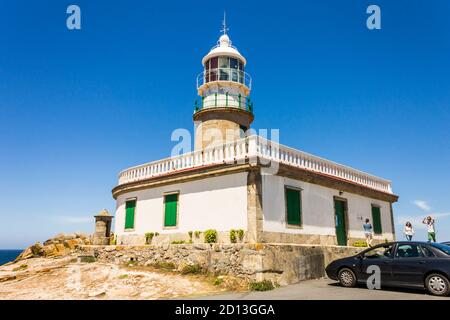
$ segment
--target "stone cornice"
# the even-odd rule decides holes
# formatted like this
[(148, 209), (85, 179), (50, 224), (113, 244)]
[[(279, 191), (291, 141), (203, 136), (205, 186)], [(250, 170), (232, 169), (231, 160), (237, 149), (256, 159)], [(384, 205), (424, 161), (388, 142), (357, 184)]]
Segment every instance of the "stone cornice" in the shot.
[[(264, 170), (264, 166), (260, 164), (252, 164), (248, 162), (241, 164), (215, 164), (175, 171), (171, 173), (139, 181), (119, 185), (112, 189), (112, 194), (115, 200), (120, 195), (124, 193), (167, 185), (186, 182), (211, 177), (253, 170)], [(312, 172), (304, 169), (283, 164), (280, 164), (276, 175), (299, 180), (346, 192), (384, 201), (391, 203), (397, 202), (399, 197), (396, 195), (369, 188), (359, 184), (317, 172)]]
[(395, 194), (387, 193), (377, 190), (349, 181), (321, 173), (308, 171), (304, 169), (283, 164), (279, 164), (279, 168), (277, 174), (284, 177), (301, 180), (307, 182), (342, 191), (360, 195), (367, 197), (392, 203), (397, 202), (399, 197)]
[(158, 176), (143, 180), (119, 185), (112, 189), (112, 195), (115, 200), (118, 196), (124, 193), (167, 185), (186, 182), (217, 176), (230, 174), (247, 171), (251, 170), (251, 166), (249, 163), (239, 164), (228, 164), (225, 163), (221, 164), (215, 164), (175, 171), (165, 175)]

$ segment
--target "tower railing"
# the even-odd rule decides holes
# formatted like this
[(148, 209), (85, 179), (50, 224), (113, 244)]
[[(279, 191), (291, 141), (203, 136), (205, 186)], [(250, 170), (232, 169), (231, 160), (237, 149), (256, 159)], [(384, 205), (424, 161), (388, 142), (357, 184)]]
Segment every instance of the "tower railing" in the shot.
[(235, 108), (247, 111), (253, 113), (253, 103), (250, 98), (251, 97), (246, 97), (240, 94), (237, 95), (228, 93), (220, 94), (215, 93), (206, 97), (203, 97), (199, 100), (195, 100), (194, 107), (194, 113), (206, 109), (220, 107), (231, 108)]
[(207, 83), (218, 81), (222, 81), (239, 83), (244, 85), (250, 89), (252, 85), (252, 80), (251, 76), (247, 73), (245, 71), (233, 68), (216, 68), (210, 69), (204, 71), (197, 76), (197, 89), (198, 89)]
[(255, 135), (227, 143), (152, 162), (127, 169), (123, 171), (119, 174), (119, 185), (140, 181), (177, 172), (183, 170), (210, 165), (243, 163), (247, 159), (258, 159), (266, 164), (275, 164), (279, 163), (339, 179), (363, 186), (372, 189), (387, 193), (392, 194), (391, 182), (367, 173), (288, 147)]

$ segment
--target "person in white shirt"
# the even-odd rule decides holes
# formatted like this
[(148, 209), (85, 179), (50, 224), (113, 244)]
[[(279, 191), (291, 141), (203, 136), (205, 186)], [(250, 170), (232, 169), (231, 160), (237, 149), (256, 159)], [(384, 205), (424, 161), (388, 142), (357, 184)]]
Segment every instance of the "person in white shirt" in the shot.
[(408, 241), (411, 241), (414, 234), (414, 230), (411, 223), (408, 221), (407, 221), (404, 228), (404, 233)]
[(427, 225), (428, 237), (428, 242), (432, 242), (430, 241), (436, 242), (435, 227), (435, 220), (430, 216), (429, 216), (423, 220), (422, 223)]

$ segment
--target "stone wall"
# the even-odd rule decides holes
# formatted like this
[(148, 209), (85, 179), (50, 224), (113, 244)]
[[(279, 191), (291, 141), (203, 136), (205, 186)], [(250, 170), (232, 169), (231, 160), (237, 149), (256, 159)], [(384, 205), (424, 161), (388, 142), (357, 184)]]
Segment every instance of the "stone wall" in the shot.
[(81, 246), (78, 250), (81, 255), (94, 255), (98, 261), (126, 264), (132, 261), (137, 265), (148, 266), (156, 263), (165, 262), (173, 263), (180, 271), (184, 266), (197, 264), (209, 272), (218, 275), (231, 275), (244, 278), (251, 281), (271, 280), (281, 285), (285, 285), (298, 282), (303, 280), (319, 278), (325, 276), (325, 267), (332, 260), (356, 254), (361, 248), (329, 246), (290, 245), (274, 244), (250, 244), (182, 244), (178, 245), (168, 244), (160, 246), (151, 245), (139, 246)]

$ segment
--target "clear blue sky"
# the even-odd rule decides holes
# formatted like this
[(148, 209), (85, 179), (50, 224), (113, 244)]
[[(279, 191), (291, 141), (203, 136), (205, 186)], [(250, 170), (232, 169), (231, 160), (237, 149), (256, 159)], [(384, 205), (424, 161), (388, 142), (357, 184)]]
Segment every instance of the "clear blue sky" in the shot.
[[(450, 34), (450, 1), (368, 1), (336, 0), (263, 2), (259, 1), (124, 1), (0, 0), (0, 220), (0, 248), (21, 248), (37, 240), (42, 241), (60, 231), (93, 231), (93, 215), (104, 207), (114, 213), (115, 206), (110, 190), (116, 185), (118, 172), (129, 166), (168, 156), (174, 143), (169, 140), (174, 128), (192, 128), (193, 102), (196, 98), (195, 77), (202, 70), (201, 59), (215, 43), (219, 35), (223, 10), (227, 11), (230, 38), (248, 60), (247, 70), (254, 79), (255, 128), (279, 128), (282, 143), (392, 180), (395, 193), (401, 196), (394, 208), (397, 223), (406, 217), (418, 218), (430, 214), (437, 215), (438, 240), (450, 240)], [(382, 30), (370, 31), (365, 27), (366, 7), (378, 3), (382, 12)], [(82, 12), (82, 30), (70, 32), (66, 27), (66, 7), (78, 3)], [(425, 230), (417, 229), (417, 238), (425, 238)]]

